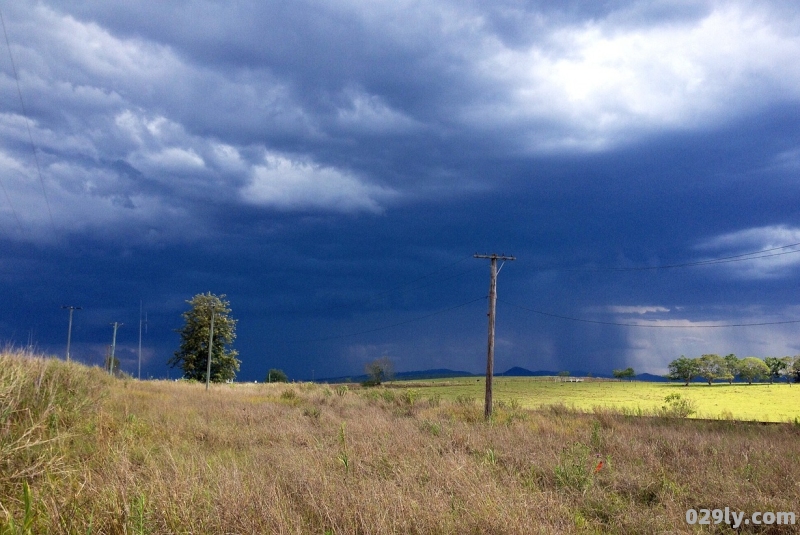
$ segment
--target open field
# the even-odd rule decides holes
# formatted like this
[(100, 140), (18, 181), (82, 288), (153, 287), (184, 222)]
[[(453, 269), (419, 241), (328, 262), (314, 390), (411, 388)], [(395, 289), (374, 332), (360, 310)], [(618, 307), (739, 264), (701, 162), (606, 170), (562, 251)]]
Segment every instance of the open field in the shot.
[[(493, 385), (493, 399), (508, 402), (515, 399), (522, 407), (533, 409), (558, 404), (563, 404), (576, 409), (590, 412), (596, 407), (605, 407), (619, 410), (651, 412), (664, 405), (664, 397), (676, 393), (696, 404), (698, 413), (693, 416), (699, 418), (750, 420), (770, 422), (791, 422), (800, 417), (800, 384), (771, 384), (714, 383), (711, 387), (705, 383), (693, 383), (686, 387), (681, 383), (621, 382), (612, 381), (594, 382), (559, 382), (523, 377), (495, 377)], [(417, 388), (425, 395), (439, 394), (443, 399), (454, 400), (461, 396), (472, 397), (481, 402), (484, 396), (484, 379), (468, 378), (396, 382), (392, 386), (407, 388)]]
[[(735, 511), (800, 511), (800, 426), (661, 418), (636, 418), (605, 410), (583, 414), (557, 407), (535, 412), (504, 402), (491, 422), (483, 422), (481, 405), (463, 398), (451, 402), (432, 389), (348, 389), (342, 386), (261, 384), (214, 385), (208, 393), (201, 384), (111, 379), (99, 370), (55, 360), (0, 354), (0, 533), (298, 533), (326, 534), (417, 533), (701, 533), (684, 522), (687, 508), (729, 508)], [(796, 533), (798, 525), (740, 529), (740, 533)], [(713, 525), (704, 532), (728, 533), (728, 527)]]

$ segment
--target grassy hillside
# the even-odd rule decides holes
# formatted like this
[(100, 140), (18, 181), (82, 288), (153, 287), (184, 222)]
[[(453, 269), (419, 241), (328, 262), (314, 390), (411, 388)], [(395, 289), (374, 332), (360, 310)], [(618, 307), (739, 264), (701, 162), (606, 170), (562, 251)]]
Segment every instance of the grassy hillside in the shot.
[(313, 385), (216, 385), (207, 393), (201, 384), (113, 380), (94, 369), (16, 354), (0, 356), (0, 462), (2, 466), (0, 532), (37, 533), (557, 533), (692, 533), (684, 521), (687, 508), (726, 508), (744, 511), (793, 511), (800, 502), (800, 427), (792, 425), (765, 425), (663, 418), (631, 418), (605, 410), (581, 415), (557, 407), (537, 412), (504, 402), (491, 423), (482, 421), (482, 408), (464, 396), (451, 402), (422, 389), (351, 389)]
[[(715, 383), (710, 386), (705, 383), (693, 383), (686, 387), (681, 383), (625, 382), (587, 382), (573, 383), (548, 380), (536, 380), (526, 377), (496, 377), (493, 383), (494, 399), (507, 401), (516, 400), (524, 409), (560, 404), (591, 412), (596, 406), (607, 407), (617, 410), (650, 412), (664, 405), (664, 398), (672, 394), (680, 394), (684, 399), (691, 400), (697, 407), (696, 417), (733, 419), (775, 422), (791, 422), (800, 417), (800, 385), (776, 384)], [(444, 380), (416, 381), (412, 383), (398, 382), (397, 386), (418, 388), (427, 395), (439, 394), (444, 399), (455, 399), (462, 395), (483, 399), (484, 393), (484, 380), (473, 378), (457, 378)]]

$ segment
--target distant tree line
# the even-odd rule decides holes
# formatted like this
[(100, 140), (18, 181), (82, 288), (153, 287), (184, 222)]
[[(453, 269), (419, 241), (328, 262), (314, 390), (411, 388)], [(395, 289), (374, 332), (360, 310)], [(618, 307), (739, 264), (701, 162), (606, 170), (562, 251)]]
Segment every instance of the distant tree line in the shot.
[(674, 360), (668, 366), (669, 372), (666, 378), (683, 381), (685, 385), (700, 377), (710, 385), (715, 381), (722, 380), (731, 383), (737, 378), (750, 384), (754, 382), (767, 380), (771, 383), (784, 379), (788, 382), (800, 382), (800, 355), (792, 357), (767, 357), (763, 359), (752, 356), (740, 359), (735, 354), (729, 354), (724, 357), (714, 354), (705, 354), (696, 358), (688, 358), (684, 356)]

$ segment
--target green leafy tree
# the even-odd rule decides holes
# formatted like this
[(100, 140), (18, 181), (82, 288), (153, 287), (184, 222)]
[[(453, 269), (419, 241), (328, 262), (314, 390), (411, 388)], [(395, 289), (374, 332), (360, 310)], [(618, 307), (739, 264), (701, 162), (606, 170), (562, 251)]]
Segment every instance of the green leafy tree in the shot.
[(794, 378), (794, 382), (800, 383), (800, 355), (793, 356), (793, 362), (791, 366), (791, 372)]
[(288, 382), (288, 377), (285, 372), (279, 369), (270, 369), (268, 373), (265, 381), (269, 383)]
[(699, 365), (697, 359), (688, 358), (682, 355), (681, 357), (670, 362), (668, 366), (669, 371), (667, 378), (674, 380), (679, 380), (684, 381), (685, 385), (688, 385), (695, 377), (699, 375)]
[(617, 369), (613, 370), (613, 376), (620, 379), (631, 378), (635, 377), (635, 370), (631, 367), (624, 369)]
[(785, 365), (781, 372), (781, 376), (786, 378), (786, 382), (790, 384), (794, 375), (793, 369), (796, 357), (786, 356), (781, 359), (785, 364)]
[(726, 377), (731, 385), (735, 377), (739, 372), (739, 368), (740, 359), (734, 354), (727, 354), (724, 358), (726, 365)]
[(185, 322), (184, 326), (176, 331), (181, 335), (181, 347), (167, 363), (173, 367), (181, 367), (184, 378), (205, 381), (207, 370), (209, 350), (208, 346), (212, 312), (214, 316), (214, 326), (210, 381), (215, 382), (233, 381), (240, 365), (237, 351), (226, 347), (230, 346), (236, 338), (235, 330), (237, 321), (230, 316), (231, 310), (224, 294), (217, 296), (210, 293), (198, 294), (187, 302), (191, 308), (182, 314)]
[(771, 385), (775, 379), (779, 379), (787, 365), (786, 361), (784, 359), (776, 357), (767, 357), (763, 360), (769, 370), (769, 381)]
[(723, 358), (715, 354), (704, 354), (697, 360), (699, 369), (697, 374), (702, 377), (707, 381), (710, 386), (715, 379), (727, 379), (727, 364)]
[(739, 362), (738, 371), (738, 375), (749, 384), (768, 376), (770, 374), (770, 370), (762, 359), (755, 357), (746, 357)]
[(378, 386), (383, 382), (392, 379), (394, 374), (393, 363), (388, 357), (382, 357), (366, 364), (365, 371), (368, 376), (367, 385)]

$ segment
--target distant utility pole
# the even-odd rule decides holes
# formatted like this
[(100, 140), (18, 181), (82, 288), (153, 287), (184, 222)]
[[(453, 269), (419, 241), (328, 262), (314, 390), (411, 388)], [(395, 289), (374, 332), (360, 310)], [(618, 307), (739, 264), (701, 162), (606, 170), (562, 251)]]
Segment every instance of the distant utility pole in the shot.
[(69, 310), (69, 321), (68, 334), (66, 354), (66, 361), (69, 363), (70, 359), (71, 335), (73, 319), (73, 314), (75, 310), (81, 310), (83, 307), (67, 306), (63, 306), (60, 308)]
[(211, 365), (213, 345), (214, 322), (215, 316), (215, 308), (211, 307), (210, 334), (209, 336), (207, 369), (206, 386), (206, 390), (208, 390), (210, 381)]
[(109, 375), (113, 375), (114, 362), (115, 356), (116, 336), (118, 327), (122, 326), (122, 323), (114, 322), (113, 324), (113, 336), (112, 341), (111, 352), (109, 360)]
[[(143, 307), (141, 299), (140, 304), (139, 329), (138, 352), (138, 380), (141, 380), (141, 373), (142, 351), (142, 313)], [(145, 322), (146, 325), (146, 319)]]
[(517, 260), (512, 256), (499, 255), (495, 254), (487, 255), (474, 254), (474, 258), (491, 260), (491, 276), (488, 300), (488, 315), (489, 319), (488, 332), (488, 341), (487, 364), (485, 386), (485, 418), (490, 419), (492, 412), (492, 388), (494, 357), (495, 333), (496, 288), (497, 275), (499, 272), (497, 265), (497, 260), (508, 261)]

